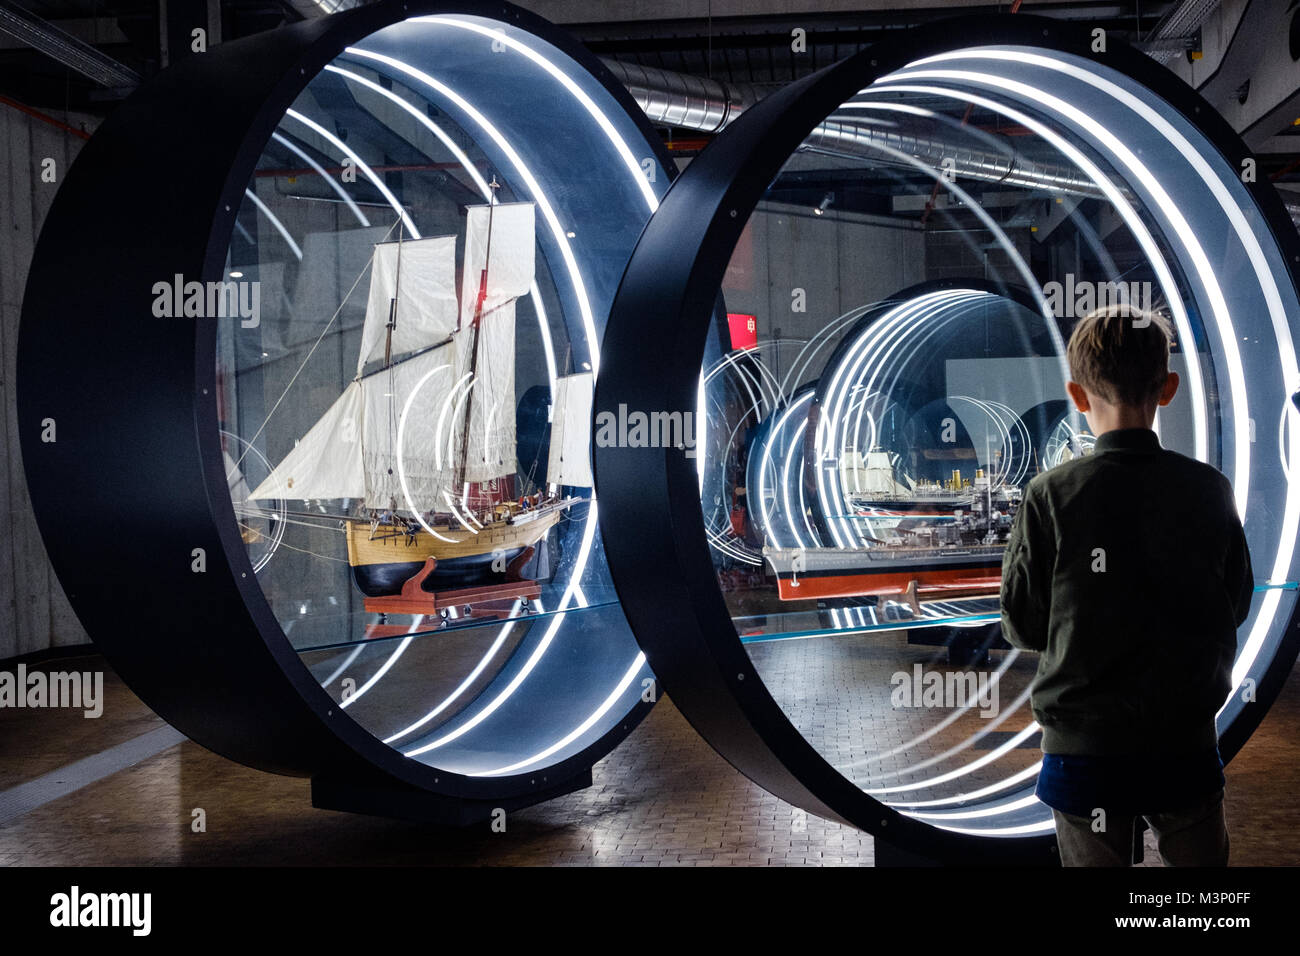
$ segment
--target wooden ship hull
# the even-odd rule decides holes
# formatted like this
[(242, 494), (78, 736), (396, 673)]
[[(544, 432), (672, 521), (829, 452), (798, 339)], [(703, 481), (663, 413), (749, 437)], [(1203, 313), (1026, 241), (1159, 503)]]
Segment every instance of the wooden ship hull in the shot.
[(410, 534), (405, 526), (381, 523), (373, 528), (368, 522), (348, 522), (346, 527), (347, 553), (356, 586), (367, 598), (399, 594), (404, 583), (418, 573), (430, 557), (437, 562), (429, 579), (431, 589), (469, 586), (501, 578), (506, 567), (528, 548), (538, 544), (562, 517), (563, 511), (557, 508), (532, 515), (517, 516), (511, 521), (493, 522), (474, 532), (466, 529), (434, 528), (441, 537), (436, 537), (421, 528)]

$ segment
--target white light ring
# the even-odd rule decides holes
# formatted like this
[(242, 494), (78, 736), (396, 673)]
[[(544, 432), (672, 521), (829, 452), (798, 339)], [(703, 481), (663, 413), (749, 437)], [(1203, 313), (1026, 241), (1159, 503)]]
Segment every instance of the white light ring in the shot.
[(308, 164), (334, 191), (354, 214), (363, 228), (372, 225), (360, 208), (339, 182), (308, 154), (286, 137), (277, 132), (272, 132), (272, 139), (280, 143)]
[(246, 189), (245, 194), (255, 206), (271, 223), (288, 245), (291, 251), (299, 261), (303, 258), (303, 252), (292, 237), (282, 221), (278, 219), (252, 189)]
[[(988, 295), (989, 293), (960, 289), (926, 293), (893, 308), (867, 327), (844, 354), (831, 377), (814, 440), (814, 460), (818, 466), (815, 474), (819, 503), (836, 547), (863, 547), (865, 542), (850, 521), (828, 517), (841, 514), (843, 497), (837, 470), (824, 467), (827, 448), (835, 448), (834, 430), (842, 416), (842, 409), (855, 385), (862, 385), (870, 391), (882, 390), (875, 382), (879, 369), (890, 363), (894, 353), (900, 350), (910, 324), (923, 325), (918, 318), (940, 308)], [(863, 365), (872, 369), (870, 376), (863, 381)]]
[(658, 207), (658, 198), (650, 187), (643, 170), (626, 142), (614, 127), (608, 117), (582, 89), (573, 81), (571, 77), (539, 53), (501, 30), (445, 16), (414, 17), (409, 21), (442, 26), (451, 26), (474, 32), (510, 47), (541, 67), (564, 87), (585, 109), (606, 136), (640, 187), (649, 210), (652, 214)]
[[(1230, 196), (1225, 204), (1220, 194), (1226, 195), (1226, 191), (1197, 151), (1174, 128), (1138, 100), (1138, 105), (1127, 104), (1165, 136), (1201, 174), (1203, 180), (1220, 201), (1222, 210), (1234, 225), (1260, 280), (1260, 288), (1265, 296), (1279, 346), (1279, 357), (1283, 365), (1284, 381), (1294, 381), (1296, 376), (1286, 377), (1286, 373), (1296, 367), (1294, 345), (1281, 302), (1281, 295), (1266, 264), (1257, 239), (1240, 214), (1240, 210)], [(1272, 589), (1265, 593), (1246, 641), (1239, 651), (1232, 671), (1233, 693), (1229, 695), (1218, 714), (1222, 714), (1235, 695), (1236, 689), (1251, 671), (1269, 633), (1281, 600), (1280, 590)], [(1300, 502), (1294, 485), (1289, 485), (1279, 540), (1279, 550), (1275, 559), (1271, 580), (1285, 580), (1292, 562), (1300, 520)], [(1249, 417), (1248, 405), (1236, 403), (1237, 392), (1234, 385), (1234, 414), (1238, 416), (1235, 429), (1237, 444), (1233, 483), (1240, 514), (1244, 515), (1249, 486), (1249, 435), (1243, 419)], [(953, 96), (980, 103), (990, 109), (1021, 121), (1048, 139), (1054, 135), (1025, 114), (984, 98), (942, 88), (891, 83), (889, 89)], [(1229, 384), (1245, 380), (1236, 346), (1236, 333), (1229, 319), (1225, 333), (1222, 315), (1216, 314), (1221, 340), (1229, 344), (1225, 350), (1238, 364), (1229, 366)], [(1169, 298), (1177, 320), (1181, 314), (1180, 334), (1187, 335), (1186, 341), (1194, 342), (1179, 300), (1176, 296)], [(1106, 91), (1121, 102), (1126, 95), (1119, 87)], [(1205, 401), (1200, 389), (1193, 389), (1194, 413), (1197, 401)], [(1300, 461), (1300, 442), (1291, 450), (1293, 461)], [(1186, 352), (1190, 369), (1194, 366), (1195, 348)], [(1202, 440), (1206, 426), (1202, 418), (1197, 434), (1198, 442)], [(1095, 82), (1082, 74), (1081, 78), (1095, 86), (1106, 83), (1098, 78)], [(1110, 188), (1109, 180), (1093, 178), (1106, 188)], [(1122, 213), (1129, 208), (1125, 202), (1115, 205)], [(1139, 239), (1146, 234), (1144, 228), (1135, 234)], [(1062, 140), (1058, 147), (1074, 148)], [(1129, 228), (1142, 225), (1134, 219)], [(1061, 70), (1073, 71), (1062, 64)], [(1123, 198), (1116, 195), (1111, 202)], [(989, 77), (977, 73), (987, 81)]]
[[(391, 745), (396, 741), (413, 733), (435, 718), (456, 700), (460, 698), (464, 693), (482, 673), (504, 644), (507, 637), (515, 625), (513, 621), (503, 625), (494, 641), (459, 686), (452, 691), (447, 697), (422, 717), (402, 730), (384, 739), (383, 743)], [(509, 616), (514, 617), (520, 606), (520, 602), (516, 600)]]
[[(1121, 192), (1079, 149), (1038, 120), (1006, 104), (974, 94), (964, 88), (918, 85), (884, 76), (868, 89), (883, 91), (908, 91), (939, 95), (979, 105), (1019, 122), (1051, 144), (1099, 187), (1127, 225), (1153, 267), (1171, 309), (1181, 341), (1194, 346), (1195, 337), (1172, 274), (1151, 235)], [(1133, 173), (1154, 188), (1151, 194), (1170, 199), (1142, 164), (1103, 127), (1065, 102), (1030, 87), (993, 76), (962, 71), (910, 71), (907, 78), (936, 79), (959, 83), (982, 83), (1011, 95), (1018, 94), (1046, 110), (1058, 112), (1086, 128), (1097, 143), (1111, 139), (1111, 152), (1126, 166), (1130, 160), (1142, 171)], [(1195, 347), (1184, 352), (1187, 359), (1196, 431), (1196, 457), (1204, 462), (1208, 455), (1207, 418), (1203, 380)], [(1207, 289), (1219, 323), (1226, 314), (1226, 305), (1203, 251), (1196, 242), (1200, 257), (1196, 264), (1203, 288)], [(1245, 382), (1235, 350), (1229, 358), (1229, 381)], [(1249, 474), (1249, 449), (1245, 449), (1245, 460), (1239, 439), (1237, 466), (1239, 474)], [(1189, 228), (1177, 209), (1161, 209), (1172, 222), (1180, 222), (1185, 232)], [(1230, 364), (1235, 355), (1237, 365)], [(1234, 401), (1238, 394), (1234, 385)]]
[(398, 211), (406, 227), (414, 240), (420, 238), (420, 234), (412, 219), (383, 181), (365, 161), (339, 138), (319, 124), (290, 107), (284, 115), (296, 120), (327, 140), (356, 164), (368, 178), (394, 210)]
[(863, 792), (876, 797), (882, 794), (929, 789), (971, 773), (997, 760), (1027, 740), (1041, 729), (1036, 722), (1031, 722), (1026, 728), (995, 749), (969, 764), (927, 780), (885, 788), (864, 788)]
[[(424, 83), (453, 102), (483, 128), (510, 160), (528, 186), (548, 223), (569, 269), (588, 341), (593, 375), (598, 373), (599, 352), (591, 309), (577, 264), (565, 233), (538, 182), (510, 144), (490, 122), (469, 103), (452, 90), (428, 74), (392, 57), (367, 51), (357, 47), (348, 47), (347, 53), (384, 63)], [(559, 614), (546, 636), (515, 680), (483, 711), (451, 733), (405, 755), (416, 756), (442, 746), (471, 729), (497, 709), (519, 685), (521, 678), (530, 673), (553, 638), (563, 614)], [(576, 592), (585, 606), (576, 582), (581, 575), (594, 537), (596, 508), (594, 491), (575, 568), (560, 604), (562, 610)], [(645, 182), (637, 167), (639, 181)]]
[[(815, 470), (814, 474), (820, 506), (824, 516), (838, 515), (843, 509), (839, 502), (839, 488), (826, 488), (825, 472), (826, 448), (832, 444), (832, 429), (840, 414), (840, 395), (848, 393), (854, 383), (859, 382), (858, 369), (868, 358), (867, 349), (882, 327), (896, 321), (896, 316), (921, 311), (938, 297), (950, 297), (952, 293), (938, 292), (917, 297), (887, 311), (859, 335), (842, 355), (821, 400), (817, 427), (813, 435)], [(859, 540), (850, 545), (857, 532), (827, 519), (827, 523), (835, 547), (861, 546), (863, 542)]]
[(521, 771), (525, 768), (543, 761), (579, 738), (593, 726), (616, 704), (645, 666), (645, 657), (643, 653), (639, 653), (611, 693), (606, 698), (590, 715), (568, 734), (543, 750), (521, 761), (489, 771), (470, 774), (472, 776), (494, 776)]

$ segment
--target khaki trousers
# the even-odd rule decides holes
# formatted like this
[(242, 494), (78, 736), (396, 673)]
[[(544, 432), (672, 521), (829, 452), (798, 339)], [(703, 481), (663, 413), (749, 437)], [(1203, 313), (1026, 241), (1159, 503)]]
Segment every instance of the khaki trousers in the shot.
[[(1228, 863), (1229, 842), (1223, 805), (1224, 790), (1220, 789), (1188, 807), (1171, 812), (1141, 815), (1155, 836), (1159, 853), (1165, 866), (1222, 867)], [(1123, 867), (1132, 865), (1138, 818), (1133, 816), (1110, 815), (1104, 832), (1093, 832), (1093, 819), (1053, 810), (1061, 862), (1062, 866)]]

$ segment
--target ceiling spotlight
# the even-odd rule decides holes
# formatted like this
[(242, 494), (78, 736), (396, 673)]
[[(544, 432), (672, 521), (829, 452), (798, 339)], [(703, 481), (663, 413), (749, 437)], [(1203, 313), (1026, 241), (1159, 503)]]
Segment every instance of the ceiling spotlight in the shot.
[(834, 192), (826, 192), (819, 205), (813, 210), (816, 215), (823, 215), (827, 209), (834, 201)]

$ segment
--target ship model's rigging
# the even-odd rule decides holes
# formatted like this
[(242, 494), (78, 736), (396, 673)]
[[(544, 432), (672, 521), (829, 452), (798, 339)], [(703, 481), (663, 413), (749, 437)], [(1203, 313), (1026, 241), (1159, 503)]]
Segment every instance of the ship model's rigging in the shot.
[(259, 501), (345, 502), (341, 519), (354, 580), (368, 599), (452, 589), (458, 599), (489, 582), (517, 581), (537, 546), (577, 499), (560, 495), (563, 487), (590, 487), (586, 435), (592, 381), (590, 373), (556, 378), (547, 488), (516, 497), (515, 303), (533, 287), (535, 267), (535, 211), (532, 203), (500, 203), (468, 206), (460, 296), (456, 289), (456, 236), (405, 238), (376, 243), (356, 375), (333, 404), (243, 502), (247, 510)]

